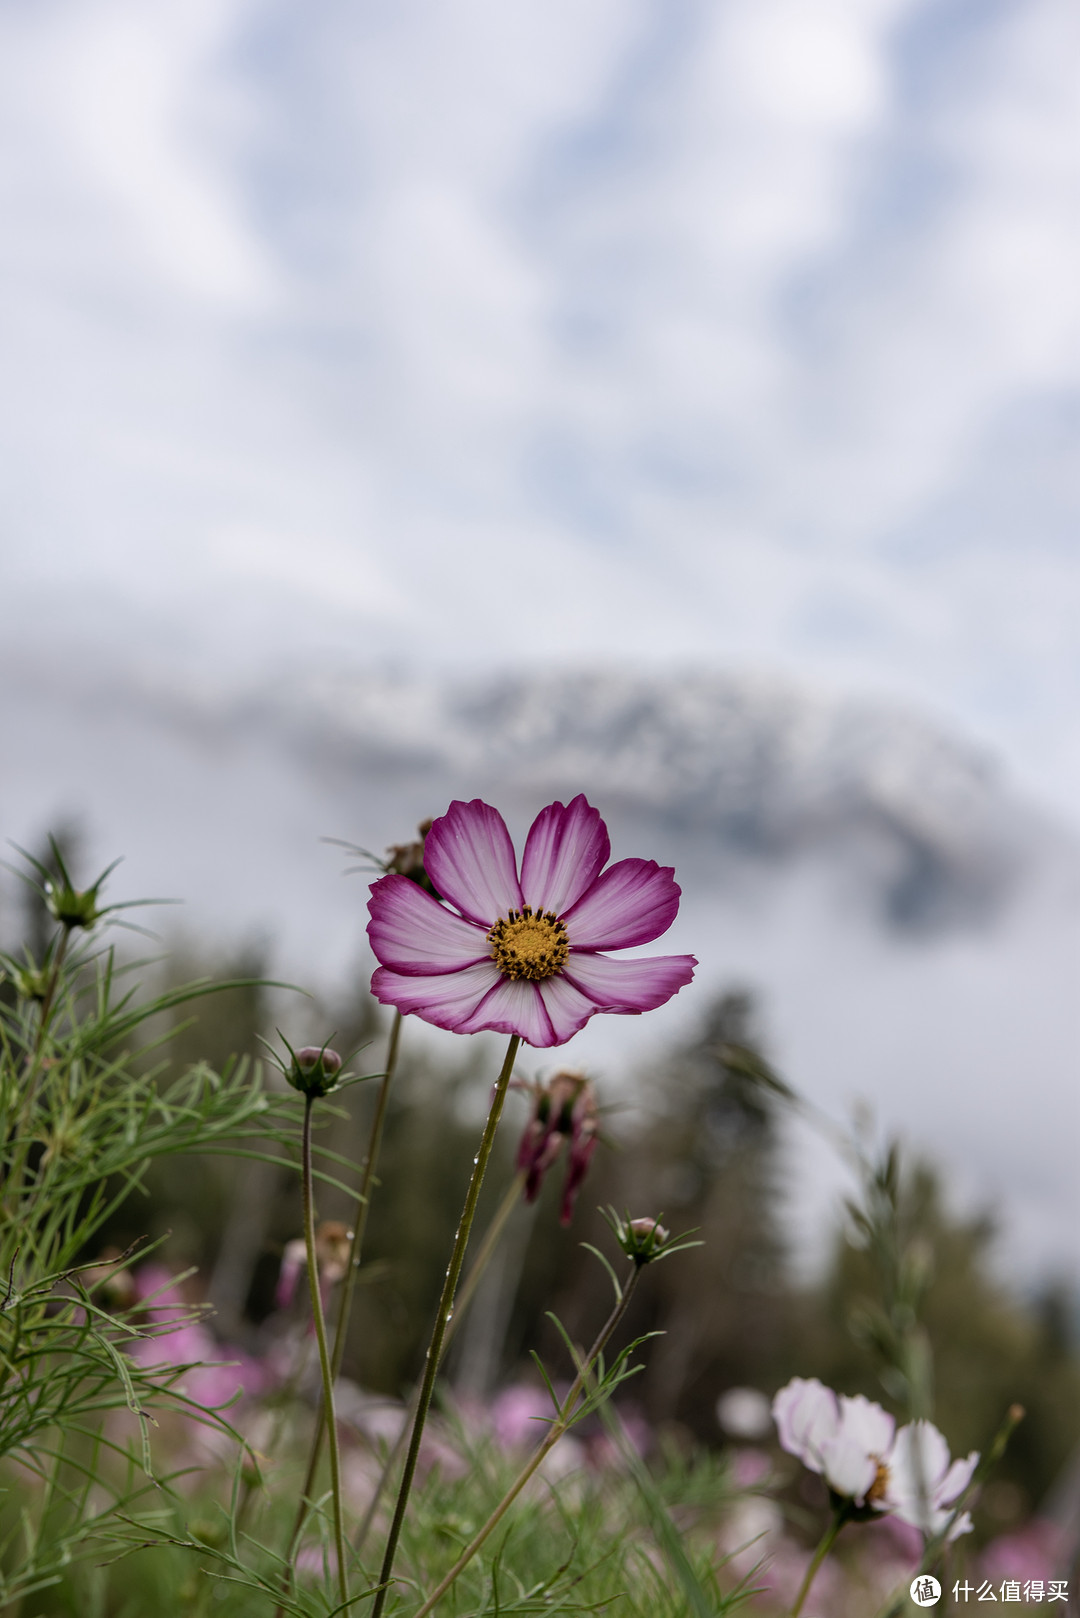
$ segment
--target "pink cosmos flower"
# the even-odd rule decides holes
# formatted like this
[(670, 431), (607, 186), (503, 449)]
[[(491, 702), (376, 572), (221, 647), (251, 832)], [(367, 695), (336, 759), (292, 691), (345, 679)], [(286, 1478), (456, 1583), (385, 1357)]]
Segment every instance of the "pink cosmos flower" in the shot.
[(372, 885), (368, 934), (379, 964), (371, 988), (380, 1001), (454, 1032), (500, 1031), (542, 1048), (563, 1044), (597, 1012), (636, 1014), (662, 1005), (693, 978), (694, 956), (615, 959), (599, 952), (647, 943), (665, 932), (677, 914), (680, 893), (672, 870), (641, 859), (625, 859), (603, 871), (611, 847), (600, 813), (580, 794), (567, 806), (556, 802), (540, 812), (528, 833), (519, 874), (511, 839), (500, 813), (480, 800), (452, 803), (426, 834), (424, 869), (445, 903), (440, 904), (405, 875), (389, 874)]

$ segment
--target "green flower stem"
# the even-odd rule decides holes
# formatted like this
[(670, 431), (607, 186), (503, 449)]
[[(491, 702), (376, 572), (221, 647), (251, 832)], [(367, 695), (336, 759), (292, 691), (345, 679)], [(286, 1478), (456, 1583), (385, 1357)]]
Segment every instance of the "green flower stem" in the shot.
[(314, 1097), (305, 1096), (302, 1142), (302, 1181), (304, 1230), (311, 1306), (318, 1347), (323, 1387), (323, 1404), (328, 1441), (334, 1529), (341, 1611), (347, 1612), (349, 1599), (343, 1522), (339, 1448), (333, 1390), (333, 1378), (320, 1291), (315, 1236), (311, 1133)]
[(833, 1519), (820, 1541), (812, 1557), (791, 1612), (790, 1618), (798, 1618), (817, 1573), (842, 1528), (848, 1519), (849, 1508), (846, 1504), (835, 1508)]
[[(340, 1296), (331, 1361), (331, 1377), (336, 1381), (342, 1364), (358, 1269), (360, 1265), (372, 1186), (387, 1110), (390, 1087), (397, 1064), (402, 1018), (400, 1011), (395, 1011), (390, 1034), (385, 1071), (379, 1089), (358, 1191), (353, 1233), (346, 1272)], [(291, 1590), (294, 1577), (294, 1563), (303, 1529), (308, 1513), (327, 1429), (325, 1404), (320, 1403), (308, 1463), (289, 1544), (284, 1590)]]
[(41, 1069), (41, 1058), (70, 936), (70, 927), (63, 926), (54, 952), (44, 996), (41, 1004), (34, 1043), (26, 1055), (24, 1068), (25, 1094), (16, 1126), (16, 1135), (22, 1139), (9, 1173), (8, 1186), (12, 1201), (5, 1196), (4, 1212), (13, 1216), (18, 1207), (29, 1155), (30, 1141), (29, 1135)]
[(380, 1085), (357, 1197), (357, 1206), (347, 1271), (343, 1282), (336, 1324), (332, 1361), (333, 1375), (338, 1376), (343, 1360), (348, 1328), (370, 1205), (370, 1197), (386, 1118), (390, 1088), (397, 1065), (402, 1022), (402, 1012), (395, 1010), (390, 1033), (385, 1071)]
[(426, 1618), (435, 1606), (480, 1549), (548, 1454), (574, 1423), (576, 1405), (586, 1385), (590, 1371), (623, 1318), (638, 1281), (643, 1265), (635, 1264), (631, 1276), (586, 1357), (562, 1405), (560, 1414), (487, 1520), (440, 1583), (416, 1612), (415, 1618)]
[(527, 1176), (522, 1169), (515, 1174), (478, 1248), (476, 1258), (464, 1281), (444, 1338), (443, 1347), (444, 1356), (474, 1296), (487, 1266), (495, 1251), (508, 1219), (520, 1201)]
[(431, 1401), (446, 1334), (451, 1321), (455, 1296), (481, 1188), (520, 1043), (520, 1036), (513, 1035), (510, 1039), (500, 1074), (496, 1084), (464, 1204), (445, 1278), (427, 1356), (409, 1445), (378, 1582), (379, 1586), (371, 1618), (379, 1618), (384, 1606), (408, 1500), (416, 1468), (423, 1431)]
[[(1022, 1406), (1014, 1403), (1008, 1410), (988, 1450), (982, 1457), (966, 1488), (949, 1507), (949, 1516), (937, 1534), (927, 1537), (917, 1574), (930, 1572), (949, 1546), (949, 1536), (972, 1496), (983, 1484), (999, 1462), (1017, 1425), (1024, 1419), (1026, 1413)], [(909, 1585), (906, 1579), (880, 1608), (877, 1618), (897, 1618), (906, 1603)]]
[(65, 925), (62, 929), (57, 944), (44, 997), (42, 1001), (36, 1038), (32, 1051), (28, 1057), (27, 1067), (28, 1071), (35, 1065), (40, 1054), (52, 1013), (53, 1005), (69, 940), (71, 929)]
[[(464, 1280), (443, 1340), (442, 1354), (444, 1358), (456, 1331), (464, 1317), (510, 1216), (517, 1205), (524, 1189), (527, 1173), (522, 1169), (514, 1177), (482, 1240), (475, 1260)], [(420, 1388), (419, 1382), (413, 1393), (401, 1431), (388, 1453), (364, 1516), (354, 1537), (353, 1547), (357, 1556), (361, 1553), (388, 1481), (396, 1466), (416, 1411)]]

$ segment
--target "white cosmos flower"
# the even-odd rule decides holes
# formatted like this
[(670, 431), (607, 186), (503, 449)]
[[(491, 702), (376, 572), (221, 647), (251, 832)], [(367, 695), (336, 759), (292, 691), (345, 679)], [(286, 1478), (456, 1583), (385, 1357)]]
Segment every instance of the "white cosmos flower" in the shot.
[(880, 1465), (894, 1443), (895, 1420), (877, 1404), (861, 1396), (839, 1396), (815, 1379), (795, 1378), (775, 1395), (772, 1408), (782, 1447), (824, 1478), (834, 1492), (863, 1506), (877, 1485)]
[[(894, 1419), (878, 1405), (862, 1396), (839, 1396), (815, 1379), (795, 1378), (775, 1395), (772, 1407), (781, 1446), (823, 1477), (832, 1491), (857, 1507), (892, 1513), (929, 1536), (942, 1531), (951, 1513), (951, 1507), (970, 1481), (979, 1457), (977, 1453), (950, 1465), (948, 1446), (942, 1434), (929, 1422), (919, 1421), (896, 1432)], [(965, 1512), (950, 1529), (950, 1539), (970, 1530), (971, 1519)]]
[[(968, 1457), (951, 1463), (947, 1442), (938, 1429), (928, 1421), (919, 1421), (900, 1429), (887, 1460), (882, 1507), (929, 1536), (940, 1533), (948, 1522), (954, 1503), (968, 1485), (979, 1459), (979, 1452), (971, 1452)], [(970, 1531), (973, 1525), (970, 1516), (965, 1511), (949, 1531), (950, 1540)]]

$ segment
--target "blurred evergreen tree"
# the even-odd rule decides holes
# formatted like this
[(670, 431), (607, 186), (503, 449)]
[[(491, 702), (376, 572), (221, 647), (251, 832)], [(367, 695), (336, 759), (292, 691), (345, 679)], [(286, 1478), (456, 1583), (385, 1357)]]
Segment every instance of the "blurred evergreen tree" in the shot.
[[(484, 1108), (499, 1058), (496, 1042), (462, 1041), (452, 1049), (459, 1062), (453, 1068), (433, 1057), (429, 1041), (407, 1024), (398, 1071), (391, 1092), (376, 1188), (367, 1226), (362, 1283), (354, 1310), (345, 1369), (370, 1389), (397, 1395), (409, 1388), (420, 1369), (482, 1125)], [(513, 1173), (511, 1141), (516, 1120), (509, 1106), (506, 1124), (498, 1141), (479, 1206), (473, 1249)], [(366, 1144), (368, 1120), (375, 1100), (374, 1084), (360, 1087), (360, 1131)], [(382, 1061), (382, 1041), (376, 1045), (375, 1067)]]
[[(262, 1240), (250, 1237), (241, 1255), (236, 1252), (235, 1209), (246, 1207), (250, 1216), (259, 1204), (258, 1165), (206, 1156), (160, 1159), (146, 1179), (144, 1196), (130, 1197), (117, 1211), (104, 1234), (107, 1241), (123, 1249), (140, 1237), (170, 1235), (160, 1257), (174, 1268), (198, 1267), (201, 1288), (210, 1292), (225, 1332), (234, 1331), (242, 1318), (251, 1269)], [(166, 962), (163, 987), (169, 989), (197, 979), (220, 983), (246, 978), (249, 983), (201, 998), (176, 1012), (167, 1045), (147, 1056), (147, 1065), (175, 1073), (202, 1061), (218, 1072), (237, 1059), (258, 1060), (260, 1035), (266, 1031), (266, 997), (260, 981), (265, 975), (265, 953), (261, 946), (247, 945), (232, 955), (210, 960), (189, 944), (175, 951)], [(228, 1289), (214, 1293), (214, 1273), (225, 1253)]]
[[(1028, 1414), (1015, 1432), (981, 1509), (981, 1527), (987, 1532), (999, 1530), (1039, 1505), (1080, 1444), (1080, 1362), (1077, 1358), (1073, 1310), (1067, 1289), (1050, 1286), (1029, 1305), (1013, 1297), (994, 1278), (990, 1258), (995, 1226), (986, 1216), (964, 1219), (949, 1213), (935, 1169), (920, 1162), (902, 1175), (902, 1213), (911, 1239), (921, 1243), (931, 1270), (921, 1314), (933, 1355), (933, 1418), (948, 1438), (954, 1454), (985, 1447), (1011, 1403), (1021, 1403)], [(860, 1331), (851, 1329), (865, 1307), (879, 1299), (880, 1277), (849, 1229), (839, 1235), (830, 1269), (822, 1288), (805, 1299), (799, 1375), (815, 1375), (842, 1392), (864, 1392), (904, 1415), (892, 1401), (893, 1379)]]
[(652, 1295), (655, 1324), (665, 1332), (651, 1353), (645, 1388), (649, 1408), (656, 1419), (677, 1418), (702, 1435), (715, 1433), (715, 1402), (725, 1387), (766, 1381), (783, 1355), (786, 1320), (784, 1253), (776, 1216), (778, 1128), (775, 1100), (754, 1074), (761, 1065), (761, 1041), (753, 997), (745, 990), (732, 990), (711, 1005), (697, 1040), (677, 1051), (664, 1077), (664, 1113), (624, 1164), (628, 1173), (623, 1201), (639, 1201), (634, 1159), (640, 1152), (651, 1188), (643, 1211), (660, 1213), (673, 1230), (696, 1228), (703, 1245), (656, 1271)]
[(651, 1271), (626, 1330), (632, 1334), (655, 1329), (665, 1334), (651, 1346), (641, 1392), (652, 1420), (681, 1422), (706, 1440), (716, 1440), (715, 1403), (723, 1389), (739, 1383), (767, 1387), (784, 1363), (788, 1313), (783, 1250), (776, 1217), (777, 1121), (774, 1098), (754, 1075), (763, 1065), (753, 997), (744, 990), (731, 990), (710, 1006), (699, 1034), (641, 1078), (650, 1111), (622, 1149), (595, 1158), (572, 1232), (560, 1232), (542, 1204), (530, 1246), (517, 1309), (517, 1343), (561, 1359), (556, 1335), (542, 1321), (542, 1310), (553, 1307), (577, 1339), (588, 1339), (609, 1307), (608, 1283), (594, 1257), (579, 1248), (584, 1238), (607, 1250), (611, 1241), (594, 1210), (598, 1202), (637, 1214), (660, 1215), (673, 1232), (696, 1228), (703, 1245)]

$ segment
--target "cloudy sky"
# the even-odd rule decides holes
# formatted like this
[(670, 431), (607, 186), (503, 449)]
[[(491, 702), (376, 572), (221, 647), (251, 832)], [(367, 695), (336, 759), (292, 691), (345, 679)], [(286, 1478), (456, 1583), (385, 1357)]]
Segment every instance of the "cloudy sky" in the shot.
[(406, 664), (631, 659), (789, 670), (833, 689), (883, 690), (931, 709), (1001, 753), (1024, 785), (1068, 813), (1080, 794), (1080, 299), (1080, 12), (1063, 0), (311, 0), (0, 0), (0, 365), (0, 458), (5, 636), (72, 662), (110, 651), (233, 679), (303, 656)]

